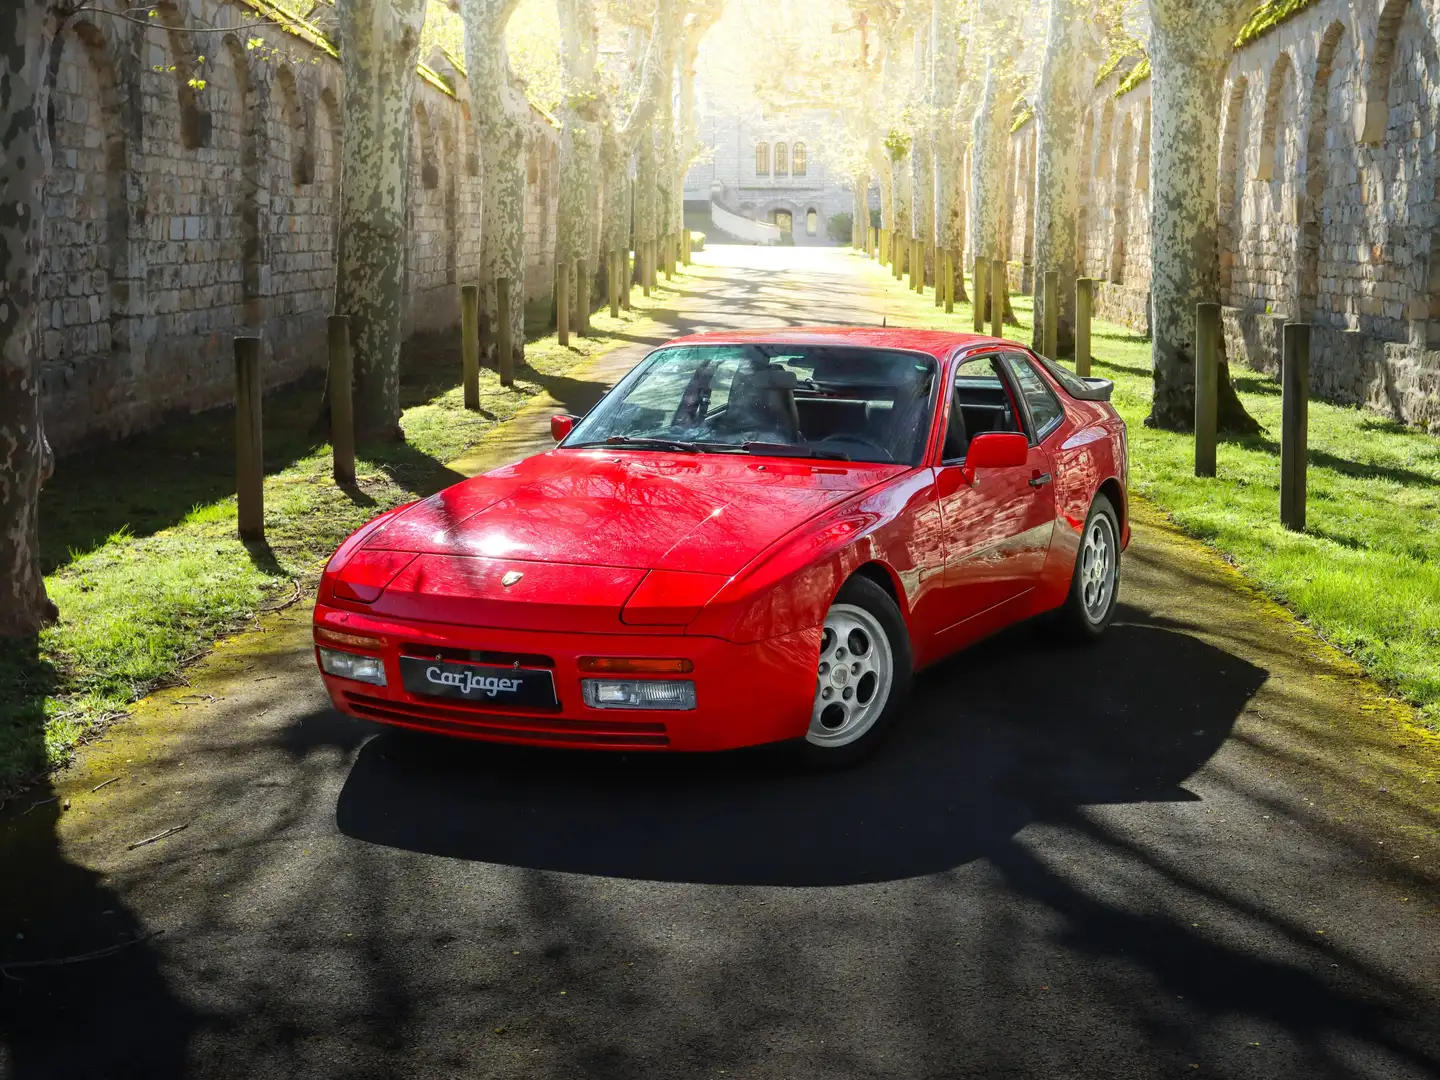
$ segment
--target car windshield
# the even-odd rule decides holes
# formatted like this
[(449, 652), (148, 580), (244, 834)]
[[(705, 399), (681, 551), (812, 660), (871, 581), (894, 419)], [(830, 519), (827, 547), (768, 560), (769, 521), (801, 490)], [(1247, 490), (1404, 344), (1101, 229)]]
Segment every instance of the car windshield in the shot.
[(642, 449), (761, 453), (776, 456), (820, 457), (859, 461), (918, 464), (924, 452), (937, 369), (933, 358), (920, 354), (869, 348), (747, 343), (667, 347), (654, 352), (578, 423), (563, 445), (568, 448), (616, 444)]

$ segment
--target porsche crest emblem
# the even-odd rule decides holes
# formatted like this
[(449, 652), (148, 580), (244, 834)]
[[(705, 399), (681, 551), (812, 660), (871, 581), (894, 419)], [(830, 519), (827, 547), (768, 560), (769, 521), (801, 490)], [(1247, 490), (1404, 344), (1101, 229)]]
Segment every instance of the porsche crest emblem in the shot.
[(523, 573), (514, 570), (506, 572), (502, 577), (501, 582), (502, 586), (508, 588), (519, 582), (523, 577)]

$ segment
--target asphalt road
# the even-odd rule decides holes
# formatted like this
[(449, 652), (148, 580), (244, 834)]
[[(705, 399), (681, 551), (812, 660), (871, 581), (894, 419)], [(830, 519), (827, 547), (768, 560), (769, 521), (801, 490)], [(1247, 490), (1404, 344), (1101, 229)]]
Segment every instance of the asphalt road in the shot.
[[(0, 817), (0, 965), (121, 948), (75, 964), (7, 967), (0, 981), (0, 1077), (68, 1077), (1255, 1077), (1440, 1077), (1440, 755), (1352, 665), (1245, 587), (1228, 566), (1142, 510), (1124, 569), (1121, 616), (1103, 644), (1076, 650), (1023, 627), (923, 675), (906, 723), (880, 758), (844, 775), (799, 775), (772, 753), (695, 758), (559, 754), (407, 739), (331, 712), (312, 668), (303, 604), (224, 644), (179, 688), (152, 697), (45, 792)], [(885, 285), (845, 254), (714, 249), (706, 275), (685, 286), (676, 326), (865, 320), (885, 310)], [(552, 390), (560, 407), (582, 403), (634, 358), (634, 350), (609, 357)], [(474, 468), (544, 439), (544, 413), (531, 414), (469, 463)], [(132, 850), (129, 845), (181, 824), (184, 830)]]

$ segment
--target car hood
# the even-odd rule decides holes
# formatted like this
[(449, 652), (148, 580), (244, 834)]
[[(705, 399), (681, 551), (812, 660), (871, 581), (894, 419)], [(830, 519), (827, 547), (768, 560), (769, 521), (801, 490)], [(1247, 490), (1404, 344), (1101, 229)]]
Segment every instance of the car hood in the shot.
[(733, 575), (777, 539), (823, 510), (905, 469), (898, 466), (725, 455), (559, 450), (536, 456), (454, 486), (413, 506), (366, 540), (366, 548), (497, 560)]

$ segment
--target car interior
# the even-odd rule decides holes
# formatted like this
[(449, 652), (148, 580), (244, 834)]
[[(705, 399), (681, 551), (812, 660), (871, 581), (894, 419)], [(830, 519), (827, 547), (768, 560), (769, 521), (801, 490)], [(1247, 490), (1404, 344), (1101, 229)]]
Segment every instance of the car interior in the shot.
[(948, 463), (964, 460), (970, 438), (989, 432), (1023, 432), (1016, 404), (1008, 383), (1002, 375), (998, 356), (986, 356), (967, 360), (957, 369), (952, 388), (952, 401), (943, 450), (943, 460)]
[[(897, 380), (897, 367), (892, 357), (880, 362), (861, 351), (835, 350), (821, 354), (803, 379), (781, 362), (755, 357), (734, 373), (721, 403), (707, 402), (712, 407), (705, 417), (705, 427), (718, 436), (744, 435), (754, 439), (788, 443), (823, 443), (858, 460), (914, 461), (925, 436), (933, 374), (921, 367), (909, 379)], [(682, 405), (674, 420), (694, 411)]]

